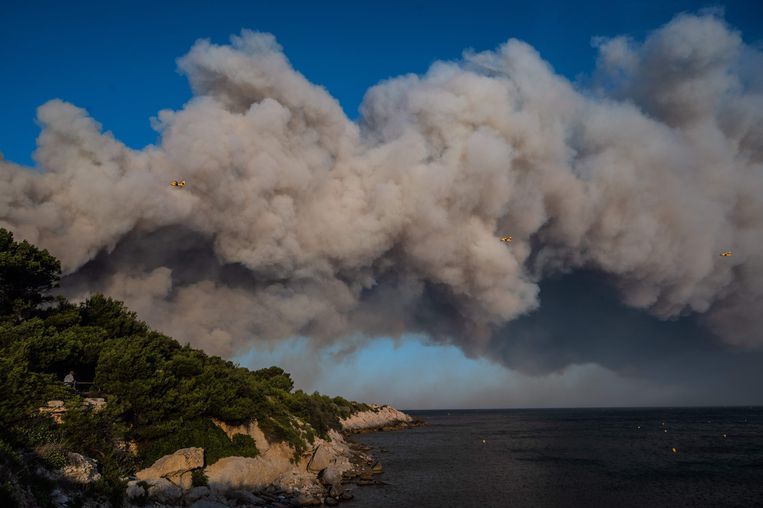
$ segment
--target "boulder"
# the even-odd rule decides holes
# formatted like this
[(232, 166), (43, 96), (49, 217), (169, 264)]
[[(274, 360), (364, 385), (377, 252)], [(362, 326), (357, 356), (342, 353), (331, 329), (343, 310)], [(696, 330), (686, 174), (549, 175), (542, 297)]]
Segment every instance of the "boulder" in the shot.
[(329, 490), (329, 494), (331, 497), (338, 498), (343, 494), (344, 488), (341, 484), (337, 484), (339, 485), (332, 485)]
[(165, 478), (157, 478), (159, 479), (148, 480), (148, 496), (162, 503), (171, 504), (179, 499), (182, 495), (182, 490)]
[(227, 498), (249, 506), (254, 505), (262, 505), (266, 504), (264, 500), (250, 492), (245, 490), (233, 490), (225, 493), (225, 497)]
[(206, 497), (210, 495), (211, 491), (207, 486), (198, 486), (190, 489), (185, 495), (185, 499), (190, 502), (193, 502)]
[(70, 481), (83, 484), (88, 484), (97, 481), (101, 478), (101, 474), (97, 470), (97, 461), (77, 453), (68, 452), (67, 454), (67, 464), (60, 471), (64, 478)]
[(147, 494), (144, 488), (137, 481), (133, 480), (128, 482), (126, 490), (126, 495), (129, 500), (139, 499), (145, 497)]
[(174, 473), (164, 477), (185, 491), (187, 491), (191, 489), (193, 485), (192, 471), (188, 471), (181, 473)]
[(312, 472), (318, 472), (328, 467), (332, 459), (332, 455), (327, 447), (323, 445), (319, 445), (315, 450), (311, 459), (308, 464), (307, 469)]
[(319, 478), (322, 484), (326, 486), (336, 485), (341, 484), (343, 476), (341, 471), (339, 467), (334, 463), (332, 463), (319, 474)]
[(183, 475), (181, 474), (194, 469), (200, 468), (204, 466), (204, 450), (201, 448), (184, 448), (158, 459), (153, 465), (136, 473), (136, 479), (146, 481), (153, 480), (170, 476)]
[(211, 488), (219, 490), (242, 489), (254, 489), (263, 488), (275, 482), (283, 475), (291, 470), (292, 466), (288, 449), (284, 447), (284, 453), (275, 454), (273, 450), (278, 448), (273, 446), (266, 457), (259, 456), (254, 458), (246, 457), (226, 457), (219, 460), (204, 470)]
[(338, 505), (338, 502), (335, 498), (331, 497), (327, 497), (326, 499), (325, 497), (324, 503), (328, 506), (334, 506)]
[(322, 504), (320, 499), (308, 493), (301, 493), (294, 499), (296, 506), (317, 506)]
[(39, 412), (44, 415), (51, 417), (55, 422), (59, 424), (63, 423), (63, 415), (67, 412), (63, 401), (59, 400), (52, 400), (48, 401), (45, 407), (40, 407)]
[(95, 412), (100, 411), (106, 407), (106, 402), (104, 398), (85, 398), (84, 401), (85, 406), (90, 408)]

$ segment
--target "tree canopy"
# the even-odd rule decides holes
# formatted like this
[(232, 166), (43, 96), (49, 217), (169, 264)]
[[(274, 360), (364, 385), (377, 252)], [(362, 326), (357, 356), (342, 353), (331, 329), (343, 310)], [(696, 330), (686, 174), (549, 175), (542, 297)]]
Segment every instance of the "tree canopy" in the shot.
[(19, 320), (28, 317), (42, 303), (51, 299), (46, 293), (51, 289), (56, 286), (60, 278), (61, 270), (60, 262), (45, 250), (41, 250), (25, 241), (15, 243), (12, 232), (0, 228), (0, 317)]
[[(0, 428), (5, 429), (0, 442), (0, 469), (10, 460), (2, 455), (2, 449), (34, 449), (50, 465), (55, 465), (65, 451), (73, 451), (100, 459), (104, 477), (102, 488), (117, 495), (123, 491), (122, 478), (166, 454), (188, 446), (204, 447), (208, 464), (230, 455), (252, 456), (258, 453), (253, 439), (239, 434), (232, 439), (213, 423), (213, 419), (235, 424), (256, 420), (270, 441), (287, 441), (299, 455), (317, 436), (328, 437), (328, 430), (340, 428), (339, 419), (367, 406), (342, 399), (295, 391), (291, 376), (278, 366), (252, 371), (219, 357), (209, 355), (151, 329), (120, 301), (97, 294), (77, 305), (49, 295), (60, 279), (60, 263), (56, 258), (26, 242), (15, 242), (11, 233), (0, 228)], [(92, 389), (107, 400), (105, 410), (92, 412), (83, 403), (84, 394), (62, 384), (63, 376), (73, 369), (78, 380), (93, 381)], [(52, 399), (64, 400), (68, 409), (63, 424), (57, 424), (37, 411)], [(136, 443), (138, 455), (131, 455), (123, 443)]]

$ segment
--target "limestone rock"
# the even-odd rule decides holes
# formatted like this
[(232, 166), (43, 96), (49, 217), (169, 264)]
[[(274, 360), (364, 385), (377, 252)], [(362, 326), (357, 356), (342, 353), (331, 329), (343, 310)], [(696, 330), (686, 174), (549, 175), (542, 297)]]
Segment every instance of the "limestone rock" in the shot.
[(182, 495), (182, 490), (167, 479), (163, 478), (159, 478), (146, 481), (149, 485), (148, 492), (148, 496), (160, 502), (170, 504), (179, 499)]
[(370, 410), (358, 412), (345, 419), (340, 420), (344, 430), (357, 431), (367, 429), (382, 428), (404, 422), (408, 423), (414, 421), (410, 416), (390, 406), (384, 405), (372, 405)]
[(201, 448), (184, 448), (158, 459), (153, 465), (136, 473), (137, 480), (153, 480), (165, 477), (179, 475), (193, 469), (204, 467), (204, 450)]
[(88, 484), (97, 481), (101, 478), (101, 474), (97, 470), (97, 461), (77, 453), (68, 452), (67, 455), (67, 464), (60, 471), (63, 476), (70, 481), (83, 484)]
[(206, 497), (211, 493), (210, 489), (206, 486), (198, 486), (192, 488), (186, 493), (185, 498), (188, 502), (193, 502)]
[(253, 458), (243, 457), (226, 457), (219, 460), (205, 469), (210, 487), (221, 490), (234, 489), (253, 489), (265, 487), (273, 483), (282, 475), (291, 469), (291, 464), (288, 456), (283, 456), (279, 454), (269, 454), (268, 457), (257, 457)]
[(128, 482), (126, 490), (126, 495), (129, 500), (138, 499), (143, 497), (147, 495), (145, 489), (137, 481), (133, 480), (133, 481)]
[(332, 459), (332, 455), (326, 446), (319, 445), (315, 450), (311, 459), (307, 467), (308, 470), (314, 472), (318, 472), (328, 467)]
[(298, 506), (316, 506), (321, 505), (321, 500), (314, 496), (307, 493), (300, 493), (295, 499), (295, 503)]
[(192, 471), (186, 471), (182, 473), (175, 473), (165, 476), (165, 478), (185, 491), (189, 490), (193, 487)]
[(44, 415), (51, 417), (55, 422), (59, 424), (63, 423), (63, 415), (67, 412), (63, 401), (59, 400), (52, 400), (47, 402), (45, 407), (40, 407), (39, 412)]
[(337, 485), (341, 484), (342, 478), (342, 469), (335, 463), (333, 463), (323, 470), (319, 476), (320, 481), (327, 486)]
[(254, 440), (257, 449), (260, 454), (263, 454), (268, 451), (271, 445), (263, 432), (254, 420), (246, 424), (240, 425), (231, 425), (216, 419), (212, 419), (213, 423), (226, 433), (230, 439), (233, 439), (236, 434), (246, 435), (250, 437)]
[(244, 504), (248, 506), (255, 505), (262, 505), (266, 504), (264, 500), (250, 492), (245, 490), (235, 490), (233, 491), (229, 491), (225, 493), (225, 497), (228, 499), (234, 500), (240, 503)]
[(344, 491), (344, 487), (340, 484), (334, 485), (332, 485), (329, 490), (329, 494), (331, 497), (338, 498), (342, 495)]
[(84, 401), (85, 406), (91, 408), (94, 412), (98, 412), (106, 407), (106, 402), (104, 398), (85, 398)]

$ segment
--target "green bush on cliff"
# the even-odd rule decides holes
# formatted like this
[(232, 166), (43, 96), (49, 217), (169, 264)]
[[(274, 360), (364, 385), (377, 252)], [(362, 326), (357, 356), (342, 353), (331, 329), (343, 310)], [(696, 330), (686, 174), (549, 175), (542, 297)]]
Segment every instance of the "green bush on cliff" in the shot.
[[(250, 436), (236, 435), (231, 439), (212, 422), (213, 418), (234, 425), (256, 420), (270, 441), (288, 441), (299, 455), (316, 436), (327, 437), (330, 429), (340, 429), (339, 419), (369, 407), (340, 398), (294, 391), (291, 376), (278, 366), (252, 371), (187, 346), (151, 329), (120, 302), (98, 294), (77, 305), (49, 295), (60, 279), (60, 263), (48, 253), (25, 242), (15, 242), (11, 233), (0, 228), (0, 428), (4, 428), (4, 447), (11, 449), (41, 449), (57, 466), (65, 452), (77, 452), (98, 460), (104, 480), (93, 488), (96, 496), (115, 498), (124, 490), (121, 478), (182, 447), (197, 446), (205, 448), (207, 464), (229, 455), (256, 456), (257, 448)], [(93, 382), (91, 389), (107, 399), (106, 408), (97, 412), (87, 408), (80, 393), (62, 384), (62, 378), (72, 369), (79, 381)], [(63, 424), (58, 425), (37, 410), (53, 399), (64, 401), (68, 409)], [(133, 456), (128, 450), (130, 441), (138, 444), (138, 456)]]
[(179, 427), (177, 431), (171, 435), (144, 442), (140, 449), (139, 457), (143, 463), (150, 464), (162, 456), (172, 453), (181, 448), (192, 446), (205, 448), (205, 459), (208, 464), (214, 463), (222, 457), (233, 456), (256, 457), (258, 453), (255, 443), (250, 436), (238, 434), (229, 439), (226, 433), (208, 419), (195, 419)]

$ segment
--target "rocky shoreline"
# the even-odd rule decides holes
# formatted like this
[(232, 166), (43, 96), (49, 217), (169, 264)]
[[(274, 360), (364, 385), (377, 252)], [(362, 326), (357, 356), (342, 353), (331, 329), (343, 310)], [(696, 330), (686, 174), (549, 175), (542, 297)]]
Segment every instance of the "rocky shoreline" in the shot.
[(423, 423), (389, 406), (372, 405), (369, 410), (356, 413), (341, 421), (344, 432), (331, 431), (328, 440), (317, 438), (309, 450), (297, 457), (291, 447), (284, 443), (269, 443), (256, 422), (238, 426), (231, 426), (215, 421), (228, 435), (244, 434), (253, 438), (260, 453), (257, 457), (226, 457), (210, 465), (204, 465), (204, 450), (200, 448), (186, 448), (161, 458), (150, 467), (137, 472), (129, 481), (126, 492), (125, 508), (142, 507), (188, 506), (195, 508), (218, 508), (234, 506), (283, 507), (333, 505), (352, 499), (354, 487), (385, 484), (378, 478), (383, 472), (383, 466), (372, 456), (365, 445), (352, 441), (351, 434), (368, 432), (400, 430), (417, 426)]

